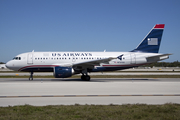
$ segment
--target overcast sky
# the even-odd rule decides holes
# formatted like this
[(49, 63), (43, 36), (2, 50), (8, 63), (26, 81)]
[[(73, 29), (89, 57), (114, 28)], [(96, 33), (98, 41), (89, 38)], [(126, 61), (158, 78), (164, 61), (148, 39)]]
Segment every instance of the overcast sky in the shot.
[(106, 51), (130, 51), (137, 47), (137, 46), (152, 28), (156, 24), (165, 24), (165, 27), (159, 53), (173, 53), (167, 61), (168, 62), (180, 61), (180, 37), (178, 37), (180, 34), (180, 0), (0, 0), (0, 62), (6, 62), (10, 60), (15, 56), (21, 53), (35, 51), (104, 51), (106, 48)]

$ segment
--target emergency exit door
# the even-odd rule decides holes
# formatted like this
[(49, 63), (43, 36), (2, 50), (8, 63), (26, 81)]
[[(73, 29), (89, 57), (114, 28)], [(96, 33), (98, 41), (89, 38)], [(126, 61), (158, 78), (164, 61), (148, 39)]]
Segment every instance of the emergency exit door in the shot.
[(131, 64), (136, 64), (136, 55), (135, 54), (131, 54)]

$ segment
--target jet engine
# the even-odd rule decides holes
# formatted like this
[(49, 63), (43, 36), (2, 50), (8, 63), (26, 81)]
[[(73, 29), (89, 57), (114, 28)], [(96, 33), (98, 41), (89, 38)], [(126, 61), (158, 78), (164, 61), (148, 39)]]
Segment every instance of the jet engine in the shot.
[(57, 78), (64, 78), (71, 77), (74, 73), (74, 69), (70, 67), (61, 67), (57, 66), (59, 67), (54, 67), (54, 77)]

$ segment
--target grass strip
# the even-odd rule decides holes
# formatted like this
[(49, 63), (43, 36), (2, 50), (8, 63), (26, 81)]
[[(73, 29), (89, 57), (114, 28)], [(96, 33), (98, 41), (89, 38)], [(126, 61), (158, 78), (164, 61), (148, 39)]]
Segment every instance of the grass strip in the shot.
[(82, 120), (80, 119), (87, 120), (94, 120), (98, 119), (107, 120), (114, 119), (112, 120), (129, 119), (138, 120), (140, 119), (145, 120), (143, 119), (152, 120), (176, 120), (180, 119), (180, 104), (176, 104), (168, 103), (169, 104), (159, 105), (154, 105), (138, 104), (134, 104), (114, 105), (113, 104), (107, 105), (81, 105), (77, 104), (73, 105), (67, 105), (47, 106), (29, 106), (31, 105), (16, 106), (0, 107), (0, 119), (3, 120), (13, 119), (24, 120), (40, 119), (45, 120), (55, 120), (59, 119), (62, 120), (73, 119)]

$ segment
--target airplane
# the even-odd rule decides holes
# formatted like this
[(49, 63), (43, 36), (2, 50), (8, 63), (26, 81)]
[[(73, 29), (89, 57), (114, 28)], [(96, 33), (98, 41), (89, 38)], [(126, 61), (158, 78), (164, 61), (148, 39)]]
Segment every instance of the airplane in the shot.
[(168, 59), (170, 54), (162, 54), (158, 53), (165, 24), (156, 24), (145, 37), (136, 48), (128, 52), (105, 52), (107, 51), (101, 52), (34, 52), (34, 50), (31, 52), (19, 54), (10, 61), (6, 63), (6, 67), (13, 70), (18, 71), (30, 72), (30, 75), (29, 80), (33, 80), (33, 73), (36, 72), (53, 72), (54, 77), (57, 78), (66, 78), (76, 74), (82, 74), (81, 79), (83, 80), (90, 81), (90, 76), (87, 74), (90, 72), (94, 72), (113, 71), (126, 69), (140, 66), (148, 64), (166, 59)]

